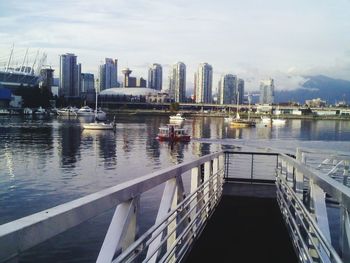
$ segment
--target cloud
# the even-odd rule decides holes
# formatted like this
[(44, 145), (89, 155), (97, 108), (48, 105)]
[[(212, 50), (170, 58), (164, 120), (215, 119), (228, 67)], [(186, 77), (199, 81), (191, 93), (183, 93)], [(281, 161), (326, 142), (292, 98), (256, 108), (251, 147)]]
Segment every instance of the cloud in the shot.
[(261, 79), (274, 78), (278, 89), (291, 89), (299, 87), (304, 80), (302, 76), (313, 74), (323, 74), (335, 77), (349, 79), (350, 65), (348, 43), (350, 43), (349, 27), (350, 7), (349, 1), (342, 1), (337, 3), (299, 0), (289, 2), (252, 0), (248, 1), (222, 0), (218, 3), (206, 0), (185, 1), (185, 0), (164, 1), (159, 0), (137, 1), (133, 0), (77, 1), (59, 0), (41, 1), (37, 0), (25, 1), (16, 0), (0, 2), (0, 57), (8, 53), (13, 42), (17, 48), (43, 48), (48, 54), (48, 61), (57, 69), (59, 53), (74, 52), (83, 66), (83, 71), (97, 73), (98, 64), (106, 57), (119, 58), (119, 68), (130, 66), (135, 76), (147, 76), (148, 65), (156, 62), (162, 64), (164, 69), (164, 83), (166, 83), (169, 65), (182, 60), (187, 66), (187, 83), (193, 83), (193, 74), (201, 62), (208, 62), (214, 67), (214, 89), (222, 73), (231, 73), (245, 79), (247, 90), (257, 90)]

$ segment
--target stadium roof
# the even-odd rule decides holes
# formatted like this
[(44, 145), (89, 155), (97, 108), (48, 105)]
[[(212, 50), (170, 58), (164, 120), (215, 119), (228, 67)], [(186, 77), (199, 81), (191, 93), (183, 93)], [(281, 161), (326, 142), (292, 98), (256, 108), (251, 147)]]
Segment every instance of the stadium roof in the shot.
[(125, 88), (112, 88), (104, 90), (100, 92), (100, 95), (127, 95), (136, 96), (155, 95), (161, 92), (159, 91), (154, 89), (137, 87), (129, 87)]

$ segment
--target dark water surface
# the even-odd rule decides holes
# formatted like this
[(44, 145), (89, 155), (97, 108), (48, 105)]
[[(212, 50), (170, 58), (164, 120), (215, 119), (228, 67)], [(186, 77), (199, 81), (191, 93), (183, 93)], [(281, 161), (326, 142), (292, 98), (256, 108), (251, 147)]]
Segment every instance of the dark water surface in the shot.
[[(350, 121), (331, 121), (289, 120), (285, 126), (268, 128), (259, 125), (255, 128), (238, 129), (230, 127), (220, 118), (203, 117), (186, 120), (184, 125), (194, 138), (191, 143), (171, 145), (160, 143), (155, 139), (159, 127), (168, 123), (168, 117), (138, 116), (119, 117), (116, 133), (109, 131), (83, 131), (80, 124), (87, 120), (60, 118), (42, 119), (0, 116), (0, 224), (8, 222), (120, 183), (146, 174), (150, 172), (186, 161), (193, 160), (199, 156), (222, 149), (221, 142), (232, 144), (237, 143), (249, 146), (270, 147), (294, 152), (297, 146), (350, 152)], [(20, 262), (91, 262), (95, 261), (107, 229), (112, 211), (108, 212), (52, 239), (21, 255)], [(156, 197), (161, 194), (162, 189), (158, 187), (153, 193), (147, 193), (141, 203), (141, 210), (144, 220), (141, 227), (146, 227), (153, 222), (155, 209), (157, 205)], [(211, 140), (203, 143), (202, 138)]]

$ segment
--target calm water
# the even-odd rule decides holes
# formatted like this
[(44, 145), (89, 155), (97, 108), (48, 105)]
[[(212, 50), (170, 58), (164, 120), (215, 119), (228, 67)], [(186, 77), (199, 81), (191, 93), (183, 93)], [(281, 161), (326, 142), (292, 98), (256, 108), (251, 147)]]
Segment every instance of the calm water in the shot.
[[(297, 146), (344, 151), (350, 151), (350, 121), (327, 121), (289, 120), (285, 126), (268, 128), (263, 126), (254, 128), (242, 129), (231, 128), (225, 124), (222, 118), (194, 118), (186, 121), (184, 125), (194, 138), (191, 143), (171, 146), (166, 143), (160, 143), (155, 139), (158, 127), (167, 123), (168, 117), (139, 116), (118, 117), (117, 132), (102, 131), (88, 132), (81, 129), (82, 119), (66, 119), (60, 118), (42, 119), (0, 116), (0, 224), (16, 219), (97, 191), (162, 168), (196, 158), (207, 153), (221, 149), (221, 143), (275, 148), (293, 152)], [(93, 262), (96, 258), (106, 232), (111, 211), (98, 217), (33, 249), (23, 254), (20, 258), (20, 262), (68, 262), (73, 260), (79, 262)], [(152, 223), (156, 196), (161, 193), (161, 189), (145, 196), (141, 203), (142, 215), (149, 215), (143, 224), (144, 228)]]

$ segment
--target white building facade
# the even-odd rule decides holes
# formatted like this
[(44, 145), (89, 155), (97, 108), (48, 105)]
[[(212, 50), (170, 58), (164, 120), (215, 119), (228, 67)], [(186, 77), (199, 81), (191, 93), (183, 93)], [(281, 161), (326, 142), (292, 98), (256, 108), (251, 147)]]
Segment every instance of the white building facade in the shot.
[(171, 69), (169, 73), (169, 95), (173, 101), (177, 102), (185, 102), (186, 100), (186, 66), (183, 62), (179, 62), (175, 64), (174, 64)]
[(213, 71), (212, 66), (207, 63), (203, 63), (199, 65), (198, 70), (196, 74), (196, 83), (195, 88), (196, 86), (195, 95), (195, 102), (198, 103), (212, 103), (212, 83)]

